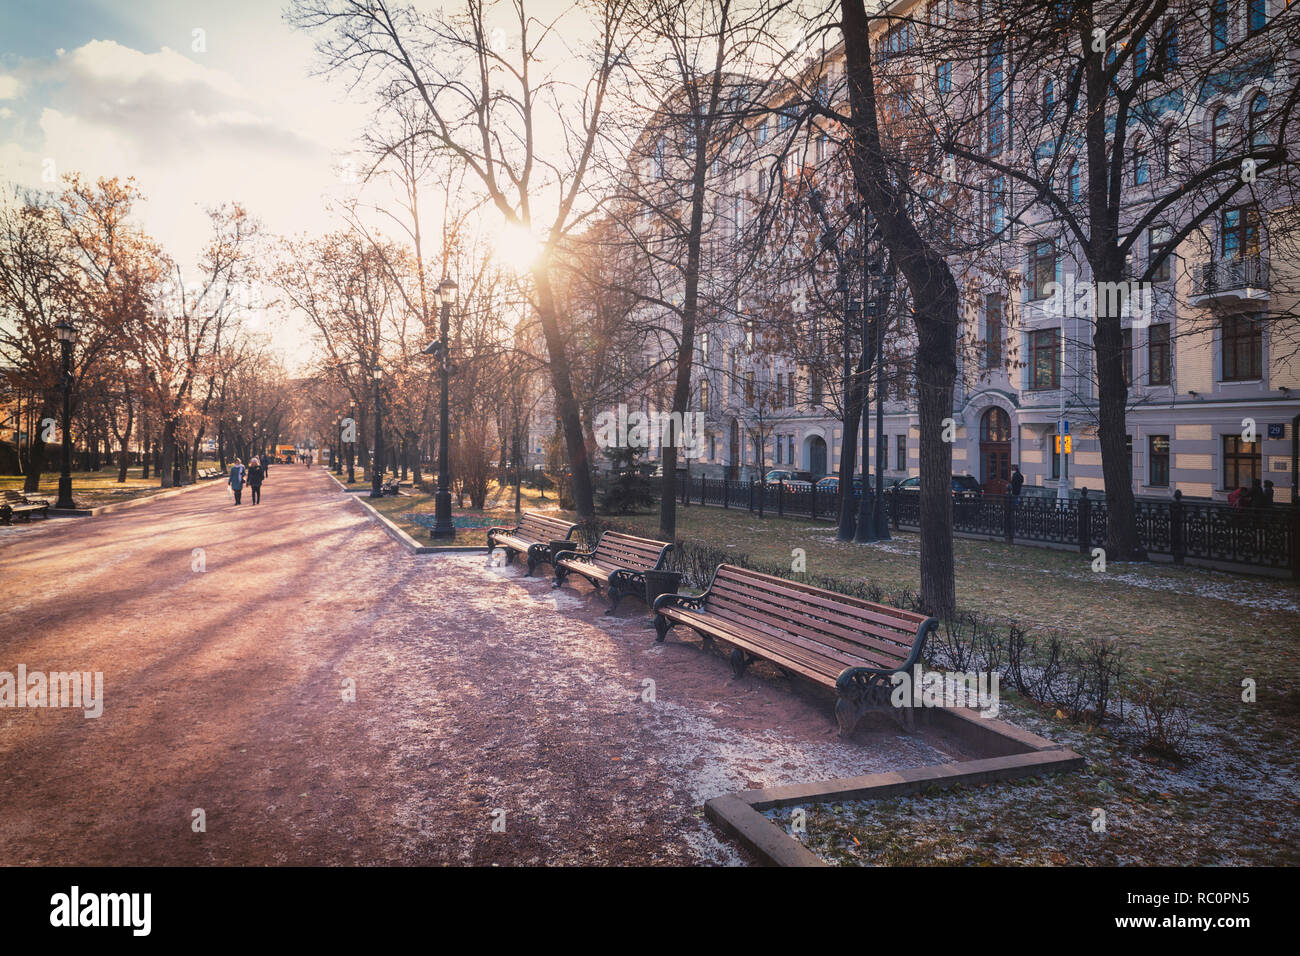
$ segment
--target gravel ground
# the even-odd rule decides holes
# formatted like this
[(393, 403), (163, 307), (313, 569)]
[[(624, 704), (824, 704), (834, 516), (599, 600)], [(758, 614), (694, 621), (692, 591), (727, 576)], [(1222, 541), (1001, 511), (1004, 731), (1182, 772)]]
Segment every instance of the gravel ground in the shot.
[[(233, 506), (219, 485), (98, 519), (58, 519), (0, 536), (0, 671), (103, 671), (105, 705), (97, 720), (71, 709), (0, 709), (0, 853), (9, 864), (732, 864), (748, 862), (701, 817), (705, 799), (735, 790), (943, 762), (964, 756), (937, 736), (901, 736), (888, 720), (866, 721), (850, 742), (835, 738), (829, 699), (756, 668), (735, 682), (724, 662), (678, 632), (656, 646), (643, 606), (630, 599), (613, 618), (583, 581), (553, 592), (543, 572), (531, 579), (477, 555), (409, 555), (316, 469), (273, 468), (260, 506)], [(207, 829), (195, 832), (198, 808)]]

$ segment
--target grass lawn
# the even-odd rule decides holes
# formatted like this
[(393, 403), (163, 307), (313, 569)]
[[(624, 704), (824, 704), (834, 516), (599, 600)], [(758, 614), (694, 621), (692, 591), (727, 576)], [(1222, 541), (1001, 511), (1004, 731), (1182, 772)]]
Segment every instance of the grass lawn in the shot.
[[(1085, 772), (879, 803), (808, 807), (807, 845), (836, 862), (1108, 864), (1300, 863), (1300, 799), (1295, 742), (1300, 736), (1300, 589), (1286, 581), (1159, 564), (1110, 564), (1105, 572), (1092, 572), (1090, 555), (958, 538), (954, 546), (959, 605), (1026, 626), (1057, 627), (1080, 639), (1091, 636), (1113, 638), (1127, 649), (1130, 673), (1173, 674), (1187, 693), (1192, 732), (1183, 761), (1162, 759), (1140, 752), (1131, 725), (1112, 722), (1095, 729), (1069, 723), (1017, 698), (1002, 684), (1003, 717), (1076, 749), (1090, 761)], [(790, 563), (793, 549), (804, 549), (809, 573), (872, 581), (892, 591), (919, 587), (919, 537), (905, 531), (889, 542), (861, 546), (835, 541), (834, 526), (795, 519), (759, 518), (740, 511), (694, 506), (678, 510), (678, 537), (747, 553), (756, 560)], [(657, 514), (619, 519), (651, 537), (657, 533)], [(1106, 833), (1093, 831), (1094, 807), (1107, 812)], [(1244, 678), (1256, 682), (1256, 703), (1242, 702)], [(772, 812), (775, 819), (788, 820), (789, 809)]]
[[(115, 502), (151, 495), (168, 489), (160, 487), (158, 477), (152, 476), (147, 480), (140, 479), (140, 466), (130, 467), (125, 483), (117, 483), (118, 470), (116, 466), (106, 467), (99, 472), (83, 471), (74, 471), (71, 476), (74, 502), (81, 508), (90, 508)], [(57, 498), (59, 475), (56, 470), (42, 475), (38, 491), (33, 497), (48, 497), (52, 505)], [(23, 490), (25, 479), (24, 475), (2, 475), (0, 479), (0, 490)], [(204, 460), (199, 463), (199, 469), (216, 468), (216, 462)]]
[[(460, 507), (456, 494), (452, 495), (453, 522), (456, 526), (456, 537), (453, 543), (458, 546), (486, 546), (487, 527), (515, 524), (514, 486), (501, 486), (492, 481), (484, 509), (470, 509), (467, 497), (465, 507)], [(422, 543), (431, 542), (430, 533), (435, 507), (434, 496), (419, 493), (366, 501)], [(543, 497), (540, 491), (526, 487), (522, 489), (521, 510), (548, 511), (558, 508), (553, 490)], [(369, 490), (370, 483), (359, 481), (349, 487)]]

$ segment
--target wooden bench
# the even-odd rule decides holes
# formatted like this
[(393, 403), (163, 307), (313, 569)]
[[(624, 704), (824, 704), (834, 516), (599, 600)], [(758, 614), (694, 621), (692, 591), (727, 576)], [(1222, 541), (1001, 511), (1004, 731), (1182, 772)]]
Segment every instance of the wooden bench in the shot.
[(552, 556), (555, 573), (554, 588), (560, 587), (571, 572), (586, 578), (599, 590), (604, 586), (611, 601), (607, 614), (614, 614), (623, 596), (636, 593), (644, 599), (645, 589), (645, 570), (661, 570), (672, 545), (663, 542), (605, 530), (592, 551), (561, 551)]
[(699, 596), (672, 594), (660, 596), (653, 605), (658, 641), (663, 641), (669, 629), (679, 624), (690, 627), (708, 643), (715, 637), (733, 646), (731, 665), (738, 680), (753, 659), (766, 658), (790, 676), (798, 675), (837, 691), (835, 713), (842, 737), (849, 735), (868, 708), (888, 708), (908, 730), (913, 726), (911, 710), (890, 707), (891, 675), (909, 671), (919, 658), (927, 637), (939, 626), (936, 619), (726, 564), (718, 566), (707, 590)]
[(30, 499), (21, 493), (13, 490), (4, 490), (0, 495), (0, 524), (10, 525), (14, 516), (21, 515), (25, 521), (30, 521), (32, 514), (40, 514), (43, 518), (47, 518), (50, 505), (47, 499)]
[(562, 518), (531, 512), (524, 512), (515, 527), (494, 527), (487, 530), (487, 547), (489, 556), (498, 545), (506, 549), (506, 564), (513, 562), (520, 553), (526, 554), (528, 569), (526, 574), (531, 575), (536, 565), (549, 559), (549, 546), (552, 541), (568, 540), (578, 525)]

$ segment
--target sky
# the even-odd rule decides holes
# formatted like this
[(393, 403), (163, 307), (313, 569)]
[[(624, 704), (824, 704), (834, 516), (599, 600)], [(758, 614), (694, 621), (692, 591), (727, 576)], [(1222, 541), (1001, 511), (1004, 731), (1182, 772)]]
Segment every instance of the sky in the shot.
[[(285, 24), (275, 0), (130, 0), (111, 3), (90, 0), (46, 0), (40, 3), (0, 3), (0, 181), (51, 190), (50, 176), (76, 171), (86, 177), (133, 176), (148, 200), (137, 210), (141, 226), (182, 263), (194, 262), (207, 237), (206, 208), (232, 201), (242, 203), (270, 234), (317, 234), (335, 226), (326, 199), (344, 199), (359, 187), (349, 181), (349, 158), (367, 118), (366, 104), (335, 81), (312, 75), (319, 66), (310, 36)], [(291, 325), (265, 329), (287, 349), (302, 336)]]

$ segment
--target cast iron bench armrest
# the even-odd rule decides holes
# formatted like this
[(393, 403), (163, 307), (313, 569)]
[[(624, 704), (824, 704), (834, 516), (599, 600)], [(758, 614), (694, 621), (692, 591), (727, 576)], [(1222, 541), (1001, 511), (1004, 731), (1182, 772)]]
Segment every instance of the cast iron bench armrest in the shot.
[(652, 605), (652, 610), (657, 613), (663, 608), (678, 607), (687, 610), (701, 611), (710, 591), (707, 590), (698, 595), (693, 595), (681, 593), (672, 593), (659, 596)]
[(864, 679), (881, 678), (895, 673), (909, 671), (918, 660), (928, 638), (938, 627), (939, 621), (931, 616), (918, 626), (916, 637), (908, 658), (896, 667), (880, 668), (858, 666), (845, 668), (836, 678), (836, 687), (842, 691), (848, 690)]

